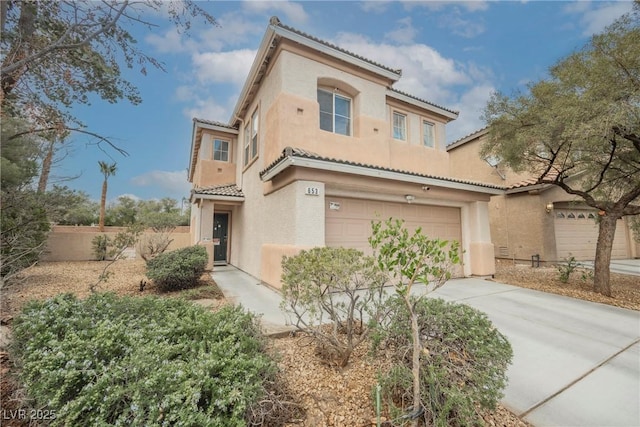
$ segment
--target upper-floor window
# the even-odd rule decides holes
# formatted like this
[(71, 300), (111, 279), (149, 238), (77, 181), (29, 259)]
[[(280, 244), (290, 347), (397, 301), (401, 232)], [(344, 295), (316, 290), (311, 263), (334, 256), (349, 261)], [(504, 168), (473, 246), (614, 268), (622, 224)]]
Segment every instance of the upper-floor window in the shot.
[(351, 133), (351, 98), (344, 96), (328, 90), (318, 89), (317, 94), (318, 101), (320, 108), (320, 128), (327, 131), (349, 136)]
[(248, 165), (257, 155), (258, 149), (258, 135), (259, 125), (258, 110), (256, 110), (251, 117), (250, 121), (245, 128), (244, 135), (244, 143), (243, 162), (244, 166)]
[(214, 160), (222, 161), (227, 162), (229, 161), (229, 142), (224, 140), (214, 139), (213, 144), (213, 156)]
[(423, 145), (427, 147), (431, 147), (431, 148), (435, 147), (435, 139), (434, 124), (427, 121), (423, 121)]
[(393, 112), (393, 139), (406, 140), (407, 138), (407, 115), (396, 112)]

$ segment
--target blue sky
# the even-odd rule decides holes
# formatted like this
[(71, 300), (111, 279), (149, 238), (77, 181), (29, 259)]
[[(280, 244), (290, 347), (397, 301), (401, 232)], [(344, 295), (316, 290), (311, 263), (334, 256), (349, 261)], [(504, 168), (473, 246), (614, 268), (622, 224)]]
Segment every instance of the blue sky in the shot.
[(141, 49), (165, 64), (167, 73), (150, 68), (146, 77), (137, 70), (127, 70), (125, 76), (139, 88), (144, 102), (136, 107), (124, 102), (113, 105), (96, 99), (91, 106), (78, 107), (72, 111), (92, 131), (108, 137), (130, 154), (127, 158), (108, 148), (101, 152), (87, 137), (75, 135), (70, 138), (69, 151), (52, 172), (56, 177), (81, 175), (77, 179), (62, 183), (72, 188), (85, 191), (94, 199), (99, 200), (102, 180), (97, 161), (118, 162), (117, 175), (109, 179), (109, 201), (126, 194), (143, 199), (170, 197), (178, 200), (189, 195), (190, 185), (186, 180), (193, 117), (227, 123), (271, 16), (277, 15), (283, 23), (393, 68), (402, 68), (403, 76), (394, 88), (460, 112), (459, 118), (447, 126), (447, 141), (451, 142), (484, 126), (479, 116), (491, 93), (497, 91), (510, 94), (546, 77), (548, 68), (567, 55), (583, 46), (593, 34), (600, 32), (615, 19), (632, 8), (632, 2), (585, 2), (526, 1), (516, 2), (455, 1), (403, 2), (369, 1), (364, 2), (216, 1), (199, 3), (218, 20), (220, 27), (206, 26), (195, 19), (190, 38), (180, 34), (160, 12), (148, 18), (158, 25), (153, 31), (132, 27)]

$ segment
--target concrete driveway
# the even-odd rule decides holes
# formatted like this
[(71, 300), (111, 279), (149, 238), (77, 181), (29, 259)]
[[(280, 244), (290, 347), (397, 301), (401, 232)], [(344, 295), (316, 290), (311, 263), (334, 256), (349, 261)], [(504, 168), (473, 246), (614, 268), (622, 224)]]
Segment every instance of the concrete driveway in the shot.
[(513, 362), (508, 371), (509, 383), (502, 403), (511, 410), (536, 426), (618, 426), (633, 427), (640, 426), (640, 312), (575, 299), (478, 279), (457, 279), (449, 282), (432, 294), (447, 300), (465, 303), (486, 313), (498, 329), (509, 339), (514, 351)]
[[(626, 259), (624, 260), (612, 260), (610, 264), (610, 272), (615, 273), (623, 274), (627, 275), (640, 276), (640, 259)], [(593, 269), (593, 261), (580, 261), (580, 263), (586, 267)]]
[[(513, 362), (508, 371), (509, 382), (502, 403), (515, 413), (537, 426), (611, 427), (615, 426), (634, 427), (640, 426), (640, 312), (593, 303), (479, 279), (454, 279), (431, 295), (451, 301), (463, 302), (486, 313), (499, 330), (509, 339), (514, 351)], [(256, 279), (232, 267), (214, 270), (213, 276), (225, 295), (251, 311), (261, 315), (268, 328), (286, 328), (288, 321), (279, 308), (280, 297), (278, 293), (258, 283)]]

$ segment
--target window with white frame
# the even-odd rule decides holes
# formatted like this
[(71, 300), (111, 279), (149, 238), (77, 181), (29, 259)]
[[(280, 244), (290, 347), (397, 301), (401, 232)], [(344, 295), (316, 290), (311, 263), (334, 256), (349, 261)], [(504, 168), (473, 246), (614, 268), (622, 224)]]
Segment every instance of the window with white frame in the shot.
[(258, 151), (258, 141), (259, 123), (258, 110), (256, 110), (251, 117), (250, 121), (245, 128), (244, 133), (244, 141), (243, 162), (244, 166), (248, 165), (253, 159), (257, 157)]
[(224, 140), (214, 139), (213, 142), (213, 159), (215, 160), (227, 162), (229, 161), (229, 142)]
[(407, 115), (393, 111), (393, 139), (404, 140), (406, 141), (407, 137)]
[(427, 147), (431, 147), (431, 148), (435, 147), (435, 128), (433, 123), (427, 121), (423, 121), (423, 145)]
[(251, 126), (247, 125), (244, 130), (244, 141), (243, 148), (244, 146), (243, 155), (243, 165), (245, 166), (249, 163), (250, 155), (250, 127)]
[(351, 135), (351, 98), (344, 96), (333, 91), (318, 89), (317, 94), (318, 101), (320, 108), (320, 128), (323, 130), (349, 136)]

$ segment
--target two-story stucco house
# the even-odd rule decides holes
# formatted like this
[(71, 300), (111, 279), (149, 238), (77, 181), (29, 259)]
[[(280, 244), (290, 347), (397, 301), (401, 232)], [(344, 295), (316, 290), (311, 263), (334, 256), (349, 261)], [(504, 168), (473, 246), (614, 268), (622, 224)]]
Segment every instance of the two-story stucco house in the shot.
[[(586, 205), (581, 198), (569, 194), (560, 188), (550, 184), (538, 184), (536, 178), (529, 173), (517, 173), (494, 159), (483, 159), (480, 153), (482, 145), (488, 137), (489, 129), (483, 128), (447, 146), (450, 157), (452, 174), (460, 178), (489, 183), (506, 188), (504, 194), (492, 196), (489, 208), (492, 240), (494, 244), (496, 258), (502, 258), (530, 262), (533, 256), (538, 255), (540, 262), (554, 263), (573, 257), (577, 260), (591, 260), (595, 258), (598, 229), (597, 221), (598, 211)], [(640, 244), (635, 242), (628, 217), (618, 220), (611, 259), (622, 259), (640, 257)]]
[(191, 233), (193, 243), (209, 246), (213, 263), (229, 263), (271, 285), (280, 287), (281, 258), (315, 246), (344, 246), (367, 251), (372, 219), (403, 218), (410, 227), (421, 226), (429, 236), (459, 240), (464, 251), (459, 275), (489, 275), (494, 273), (494, 251), (489, 232), (488, 204), (491, 196), (502, 192), (499, 186), (452, 178), (445, 140), (445, 125), (458, 117), (456, 112), (394, 89), (393, 85), (401, 78), (401, 71), (377, 63), (284, 25), (275, 17), (269, 24), (229, 123), (194, 119), (188, 180), (193, 184)]

